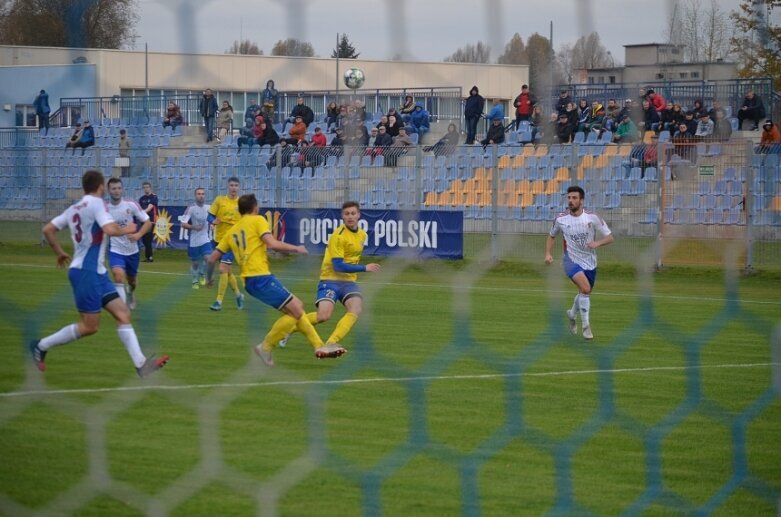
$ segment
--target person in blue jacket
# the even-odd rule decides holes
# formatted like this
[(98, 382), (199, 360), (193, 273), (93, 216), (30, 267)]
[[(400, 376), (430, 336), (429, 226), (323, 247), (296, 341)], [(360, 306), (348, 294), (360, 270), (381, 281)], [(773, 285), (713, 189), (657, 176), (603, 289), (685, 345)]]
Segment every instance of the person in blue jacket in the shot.
[(430, 116), (428, 112), (424, 108), (422, 102), (417, 102), (415, 108), (410, 117), (410, 124), (419, 135), (419, 142), (421, 142), (425, 134), (429, 132), (430, 128), (429, 120)]
[(48, 135), (49, 125), (49, 118), (51, 110), (49, 104), (49, 95), (45, 90), (41, 89), (34, 101), (34, 106), (36, 114), (38, 118), (38, 124), (39, 130), (45, 128), (45, 134)]

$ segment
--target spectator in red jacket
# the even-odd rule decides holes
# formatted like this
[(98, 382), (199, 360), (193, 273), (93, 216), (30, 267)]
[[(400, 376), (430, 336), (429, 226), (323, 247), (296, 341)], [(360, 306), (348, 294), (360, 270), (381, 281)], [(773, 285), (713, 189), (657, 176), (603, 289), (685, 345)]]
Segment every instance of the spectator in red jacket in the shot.
[(316, 125), (311, 141), (312, 146), (319, 147), (325, 147), (327, 144), (327, 140), (320, 127)]
[(653, 89), (649, 89), (646, 93), (647, 98), (657, 113), (661, 114), (664, 109), (666, 105), (666, 101), (660, 94), (656, 93)]
[(530, 120), (532, 113), (534, 104), (536, 104), (536, 99), (529, 90), (528, 85), (524, 84), (522, 87), (521, 93), (515, 98), (513, 104), (516, 109), (516, 113), (515, 130), (518, 131), (521, 121)]

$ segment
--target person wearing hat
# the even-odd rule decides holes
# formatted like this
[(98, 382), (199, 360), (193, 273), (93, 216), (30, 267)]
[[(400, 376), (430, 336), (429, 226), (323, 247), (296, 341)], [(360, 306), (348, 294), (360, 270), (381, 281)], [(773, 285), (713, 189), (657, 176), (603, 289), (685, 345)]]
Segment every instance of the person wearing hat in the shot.
[(486, 138), (480, 141), (484, 148), (488, 145), (501, 144), (504, 142), (505, 133), (502, 118), (498, 117), (494, 117), (492, 120), (487, 132)]
[(557, 143), (566, 144), (572, 142), (575, 126), (571, 123), (567, 112), (563, 112), (558, 115), (558, 120), (555, 129), (555, 139)]
[(613, 136), (613, 141), (617, 143), (629, 143), (636, 142), (639, 138), (639, 131), (637, 127), (630, 117), (628, 113), (624, 113), (617, 127)]
[(561, 89), (559, 93), (559, 97), (555, 105), (555, 109), (558, 114), (564, 113), (567, 109), (567, 105), (573, 101), (567, 89)]
[(35, 98), (33, 106), (34, 106), (36, 114), (38, 118), (38, 124), (39, 130), (45, 128), (45, 135), (48, 135), (49, 125), (49, 118), (51, 110), (49, 103), (49, 94), (42, 88), (39, 93)]
[(761, 135), (760, 145), (757, 150), (759, 153), (769, 153), (774, 149), (778, 152), (777, 144), (781, 144), (781, 133), (776, 125), (770, 119), (766, 119), (762, 127), (763, 127)]
[(699, 139), (710, 139), (713, 133), (714, 129), (714, 122), (710, 118), (708, 112), (702, 112), (700, 115), (700, 120), (699, 120), (695, 134)]

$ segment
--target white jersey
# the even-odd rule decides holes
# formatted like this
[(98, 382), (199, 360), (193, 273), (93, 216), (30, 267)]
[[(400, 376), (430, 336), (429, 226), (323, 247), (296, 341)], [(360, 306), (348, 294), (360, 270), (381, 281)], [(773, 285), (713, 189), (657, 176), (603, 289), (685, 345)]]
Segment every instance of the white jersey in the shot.
[(602, 218), (595, 214), (584, 210), (579, 217), (567, 212), (560, 213), (555, 219), (549, 235), (554, 238), (558, 233), (562, 233), (564, 238), (564, 250), (571, 260), (585, 270), (592, 270), (597, 268), (597, 257), (596, 250), (588, 247), (587, 243), (594, 241), (597, 232), (603, 237), (612, 233)]
[(188, 207), (182, 217), (180, 222), (189, 223), (194, 227), (189, 230), (189, 247), (198, 247), (210, 242), (208, 218), (210, 205), (206, 204), (202, 205), (193, 204)]
[(100, 274), (106, 273), (106, 269), (104, 264), (107, 239), (103, 232), (102, 227), (115, 221), (107, 210), (104, 200), (92, 195), (85, 195), (79, 202), (69, 207), (61, 214), (52, 220), (52, 224), (60, 230), (69, 227), (74, 247), (74, 254), (69, 268), (96, 272)]
[[(148, 214), (142, 210), (135, 201), (123, 198), (116, 205), (110, 200), (107, 205), (107, 208), (112, 217), (122, 229), (135, 220), (142, 224), (149, 220)], [(138, 242), (132, 242), (126, 234), (122, 236), (110, 238), (110, 252), (122, 255), (132, 255), (139, 252), (139, 247)]]

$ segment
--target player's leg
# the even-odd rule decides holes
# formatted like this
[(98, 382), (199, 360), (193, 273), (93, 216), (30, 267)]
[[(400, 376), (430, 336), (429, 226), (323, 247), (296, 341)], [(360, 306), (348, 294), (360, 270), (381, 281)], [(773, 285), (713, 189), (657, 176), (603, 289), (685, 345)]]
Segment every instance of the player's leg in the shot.
[(236, 301), (238, 309), (241, 310), (244, 308), (244, 297), (240, 289), (238, 284), (237, 277), (233, 274), (232, 270), (229, 266), (228, 273), (228, 282), (230, 286), (236, 297)]
[(126, 302), (126, 290), (125, 286), (126, 278), (126, 272), (125, 270), (126, 264), (124, 256), (110, 251), (109, 256), (109, 265), (116, 290), (122, 300)]
[(590, 277), (590, 272), (581, 270), (571, 277), (572, 282), (576, 285), (579, 291), (578, 298), (579, 313), (581, 317), (584, 338), (588, 339), (592, 339), (593, 335), (590, 324), (590, 297), (593, 281)]
[(106, 304), (104, 307), (114, 318), (117, 324), (117, 333), (133, 363), (139, 376), (143, 377), (163, 367), (167, 362), (169, 358), (165, 354), (157, 358), (154, 357), (146, 358), (142, 351), (136, 334), (131, 321), (131, 312), (127, 305), (117, 297)]
[(198, 281), (199, 277), (200, 263), (202, 259), (202, 255), (200, 252), (200, 248), (196, 247), (188, 247), (187, 253), (191, 263), (190, 267), (190, 271), (192, 284), (192, 289), (198, 289), (199, 285)]
[[(327, 321), (332, 317), (337, 297), (338, 287), (335, 282), (321, 281), (318, 285), (318, 289), (315, 304), (317, 308), (317, 312), (310, 312), (305, 315), (313, 326)], [(287, 334), (279, 341), (278, 346), (282, 348), (286, 346), (290, 334), (295, 333), (295, 327), (291, 332)]]
[(349, 332), (357, 321), (363, 309), (363, 302), (360, 294), (355, 294), (343, 300), (343, 302), (347, 311), (337, 324), (334, 330), (326, 341), (326, 344), (340, 343)]
[(230, 271), (230, 263), (226, 263), (221, 261), (219, 267), (219, 279), (216, 300), (210, 308), (216, 311), (221, 310), (221, 306), (228, 286), (228, 275)]
[(136, 306), (135, 291), (137, 284), (137, 279), (140, 260), (140, 253), (136, 253), (136, 254), (125, 256), (125, 272), (127, 280), (127, 300), (126, 302), (130, 310), (135, 310)]

